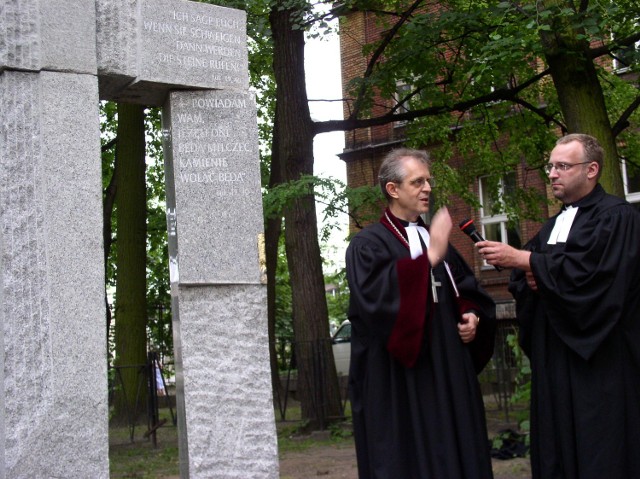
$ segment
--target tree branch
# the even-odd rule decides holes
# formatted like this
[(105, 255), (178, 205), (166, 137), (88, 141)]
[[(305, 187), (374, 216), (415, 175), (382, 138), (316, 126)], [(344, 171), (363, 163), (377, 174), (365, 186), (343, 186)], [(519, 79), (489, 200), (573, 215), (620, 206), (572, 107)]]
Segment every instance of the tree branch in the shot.
[(101, 151), (103, 153), (109, 150), (114, 147), (117, 143), (118, 138), (116, 136), (108, 142), (103, 145), (102, 144)]
[[(383, 115), (374, 118), (356, 119), (353, 114), (345, 120), (331, 120), (313, 123), (314, 134), (336, 131), (352, 130), (382, 125), (392, 122), (408, 121), (427, 116), (433, 116), (448, 112), (465, 111), (473, 107), (486, 103), (500, 101), (509, 101), (521, 104), (528, 107), (527, 103), (517, 97), (519, 93), (549, 74), (550, 70), (546, 69), (530, 78), (526, 81), (512, 88), (500, 88), (486, 95), (448, 105), (438, 105), (397, 114), (393, 108)], [(540, 115), (549, 121), (549, 116), (544, 113)], [(539, 114), (539, 111), (531, 110)]]
[(612, 130), (614, 137), (617, 137), (623, 130), (629, 126), (629, 118), (640, 106), (640, 96), (637, 96), (631, 104), (627, 107), (618, 120), (612, 127)]
[(516, 103), (531, 111), (539, 116), (548, 124), (553, 123), (560, 127), (563, 133), (566, 133), (568, 130), (566, 126), (561, 122), (557, 120), (551, 115), (545, 112), (544, 109), (539, 108), (520, 98), (517, 97), (512, 100)]
[(611, 55), (613, 51), (621, 48), (621, 47), (634, 45), (636, 42), (640, 41), (640, 31), (623, 38), (617, 38), (611, 43), (594, 48), (590, 49), (591, 58), (597, 58), (604, 55)]
[[(363, 78), (367, 78), (371, 76), (374, 68), (380, 58), (388, 45), (389, 45), (402, 25), (407, 22), (415, 10), (422, 4), (423, 0), (416, 0), (402, 15), (396, 24), (387, 32), (382, 41), (373, 53), (367, 65)], [(360, 112), (366, 91), (366, 85), (362, 84), (356, 97), (353, 110), (349, 118), (357, 117)]]

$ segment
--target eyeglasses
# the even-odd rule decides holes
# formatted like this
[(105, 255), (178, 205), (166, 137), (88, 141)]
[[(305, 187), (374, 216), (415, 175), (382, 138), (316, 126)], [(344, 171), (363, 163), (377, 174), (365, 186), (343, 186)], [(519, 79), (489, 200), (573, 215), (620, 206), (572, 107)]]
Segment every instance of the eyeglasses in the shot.
[(550, 163), (544, 165), (544, 170), (546, 174), (550, 174), (551, 170), (555, 168), (557, 172), (566, 172), (574, 166), (584, 164), (591, 163), (591, 161), (585, 161), (583, 162), (570, 164), (568, 163), (562, 163), (562, 162), (554, 164)]
[(432, 177), (428, 178), (417, 178), (408, 182), (410, 186), (417, 187), (423, 187), (427, 182), (432, 188), (435, 187), (435, 179)]

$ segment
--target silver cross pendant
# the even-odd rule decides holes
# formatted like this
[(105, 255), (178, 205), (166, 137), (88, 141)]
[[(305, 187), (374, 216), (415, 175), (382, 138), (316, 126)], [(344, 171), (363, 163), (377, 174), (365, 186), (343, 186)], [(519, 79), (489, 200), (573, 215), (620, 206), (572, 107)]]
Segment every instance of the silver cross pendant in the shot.
[(435, 278), (433, 274), (433, 270), (431, 270), (431, 280), (432, 294), (434, 303), (438, 303), (438, 287), (442, 286), (441, 282), (435, 280)]

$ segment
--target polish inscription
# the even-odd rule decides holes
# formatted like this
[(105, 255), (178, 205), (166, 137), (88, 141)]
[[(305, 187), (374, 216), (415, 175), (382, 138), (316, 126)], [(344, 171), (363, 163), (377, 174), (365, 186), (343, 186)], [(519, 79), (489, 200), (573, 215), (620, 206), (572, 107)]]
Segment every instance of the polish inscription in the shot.
[(246, 125), (238, 125), (234, 118), (243, 117), (255, 108), (245, 95), (237, 98), (210, 98), (190, 97), (173, 115), (173, 135), (174, 151), (177, 162), (176, 181), (180, 183), (190, 183), (213, 187), (212, 195), (216, 197), (244, 197), (255, 194), (256, 184), (259, 188), (259, 180), (250, 176), (246, 169), (250, 159), (258, 158), (257, 138), (251, 134)]
[(246, 24), (243, 18), (228, 17), (229, 9), (220, 8), (212, 11), (209, 7), (204, 13), (176, 10), (176, 2), (171, 2), (169, 8), (163, 9), (148, 0), (147, 7), (143, 9), (141, 25), (149, 46), (153, 51), (150, 58), (151, 63), (156, 68), (181, 69), (207, 77), (209, 81), (235, 86), (244, 86), (247, 69), (246, 34)]

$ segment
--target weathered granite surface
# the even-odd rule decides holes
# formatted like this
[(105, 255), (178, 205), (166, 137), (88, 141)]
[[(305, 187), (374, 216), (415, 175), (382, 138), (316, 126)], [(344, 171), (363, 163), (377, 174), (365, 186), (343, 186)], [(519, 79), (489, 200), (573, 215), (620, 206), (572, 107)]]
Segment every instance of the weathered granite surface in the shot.
[(4, 340), (2, 377), (4, 405), (2, 409), (5, 477), (108, 477), (108, 418), (104, 300), (104, 277), (101, 210), (102, 206), (97, 77), (93, 76), (53, 72), (34, 73), (5, 71), (0, 77), (0, 235), (0, 268), (2, 272), (0, 318)]
[(180, 322), (184, 378), (184, 397), (188, 427), (189, 477), (221, 478), (256, 478), (275, 479), (279, 478), (277, 445), (269, 368), (266, 303), (266, 288), (259, 284), (247, 285), (222, 285), (179, 288)]
[(172, 92), (163, 110), (170, 264), (171, 268), (173, 327), (177, 369), (177, 387), (184, 392), (184, 404), (178, 404), (178, 417), (183, 406), (187, 420), (181, 431), (181, 458), (182, 476), (278, 478), (277, 448), (268, 355), (266, 288), (264, 284), (264, 257), (261, 253), (263, 225), (255, 100), (252, 94), (226, 91)]
[(0, 71), (7, 69), (34, 71), (46, 70), (53, 71), (97, 74), (96, 47), (96, 29), (95, 0), (0, 0)]

